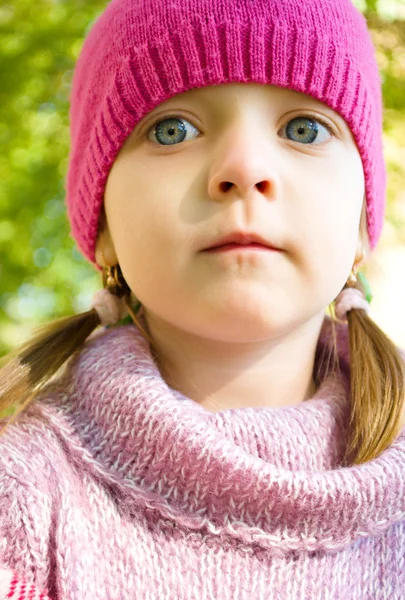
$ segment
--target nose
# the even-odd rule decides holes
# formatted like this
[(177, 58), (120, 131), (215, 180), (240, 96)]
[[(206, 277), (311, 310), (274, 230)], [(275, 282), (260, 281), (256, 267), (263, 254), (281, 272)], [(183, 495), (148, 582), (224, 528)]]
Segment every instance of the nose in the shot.
[(260, 131), (258, 125), (254, 126), (251, 122), (233, 128), (218, 142), (218, 146), (215, 150), (208, 181), (208, 194), (211, 199), (218, 202), (233, 197), (244, 199), (252, 198), (258, 194), (268, 199), (275, 196), (278, 183), (278, 176), (275, 161), (270, 159), (271, 152), (268, 140), (264, 139), (263, 131)]

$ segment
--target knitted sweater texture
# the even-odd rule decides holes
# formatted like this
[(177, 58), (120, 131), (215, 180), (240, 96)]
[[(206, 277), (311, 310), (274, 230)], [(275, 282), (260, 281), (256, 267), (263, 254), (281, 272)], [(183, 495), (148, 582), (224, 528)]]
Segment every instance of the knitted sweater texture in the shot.
[[(55, 600), (401, 600), (405, 598), (405, 431), (380, 457), (360, 466), (342, 467), (341, 462), (346, 440), (350, 394), (347, 325), (337, 324), (340, 369), (325, 374), (314, 397), (296, 406), (231, 409), (213, 413), (166, 385), (146, 343), (133, 324), (98, 331), (20, 419), (0, 439), (0, 566), (15, 572)], [(326, 316), (316, 355), (331, 341), (330, 321)]]
[(25, 579), (15, 572), (9, 569), (0, 568), (0, 600), (49, 600), (48, 596), (38, 590), (34, 584), (27, 584)]

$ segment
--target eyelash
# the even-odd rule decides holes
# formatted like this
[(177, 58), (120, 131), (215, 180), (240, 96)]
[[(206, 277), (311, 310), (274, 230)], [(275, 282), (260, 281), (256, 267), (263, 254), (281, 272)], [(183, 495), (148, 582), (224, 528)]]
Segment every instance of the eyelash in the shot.
[[(314, 114), (306, 113), (302, 113), (304, 114), (299, 114), (293, 117), (288, 121), (284, 127), (291, 121), (302, 118), (307, 118), (317, 122), (327, 129), (330, 134), (334, 137), (337, 137), (337, 133), (327, 121), (320, 117)], [(188, 120), (188, 118), (178, 113), (169, 113), (155, 121), (145, 134), (148, 135), (162, 122), (166, 120), (174, 118)]]

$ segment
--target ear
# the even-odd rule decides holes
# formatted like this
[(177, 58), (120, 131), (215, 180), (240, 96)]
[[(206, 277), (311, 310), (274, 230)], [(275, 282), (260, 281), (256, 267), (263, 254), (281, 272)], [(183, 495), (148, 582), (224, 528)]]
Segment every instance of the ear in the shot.
[(358, 267), (359, 266), (365, 261), (366, 257), (366, 251), (365, 244), (363, 238), (363, 237), (360, 233), (358, 241), (355, 258), (355, 263)]
[(98, 264), (102, 267), (112, 266), (116, 265), (118, 261), (114, 245), (108, 225), (105, 213), (103, 208), (101, 211), (99, 222), (99, 230), (96, 243), (95, 257)]
[(357, 246), (355, 259), (355, 263), (359, 265), (363, 264), (368, 258), (370, 254), (369, 235), (368, 237), (367, 217), (366, 200), (364, 196), (363, 206), (361, 216)]

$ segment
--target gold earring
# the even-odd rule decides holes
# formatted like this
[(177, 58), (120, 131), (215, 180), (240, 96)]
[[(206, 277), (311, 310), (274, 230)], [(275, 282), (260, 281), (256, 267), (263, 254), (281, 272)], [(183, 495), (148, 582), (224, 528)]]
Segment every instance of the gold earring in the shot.
[(360, 266), (363, 262), (365, 258), (366, 254), (363, 248), (361, 259), (355, 262), (352, 269), (351, 273), (346, 283), (345, 288), (355, 288), (362, 292), (368, 303), (370, 304), (373, 298), (371, 287), (366, 277), (363, 273), (359, 273), (358, 270)]
[(103, 287), (107, 289), (110, 293), (120, 298), (129, 293), (130, 291), (122, 274), (120, 267), (118, 263), (114, 265), (109, 265), (104, 256), (103, 250), (101, 250), (102, 263), (102, 279)]
[[(103, 267), (102, 279), (103, 281), (103, 287), (108, 289), (108, 291), (119, 298), (125, 297), (125, 303), (129, 314), (132, 320), (137, 326), (148, 340), (150, 344), (154, 344), (149, 334), (142, 326), (137, 317), (142, 307), (141, 302), (134, 296), (136, 303), (135, 313), (131, 305), (131, 296), (132, 292), (123, 276), (120, 265), (118, 263), (112, 266), (104, 266)], [(101, 253), (104, 264), (105, 265), (107, 264), (102, 251)]]
[(130, 294), (130, 289), (123, 276), (118, 262), (116, 265), (104, 267), (102, 276), (103, 282), (103, 287), (108, 289), (110, 293), (120, 298), (129, 294)]
[(346, 283), (345, 287), (357, 287), (358, 283), (358, 270), (360, 266), (363, 262), (365, 258), (366, 254), (365, 250), (363, 248), (361, 258), (354, 263), (352, 269), (352, 270)]

